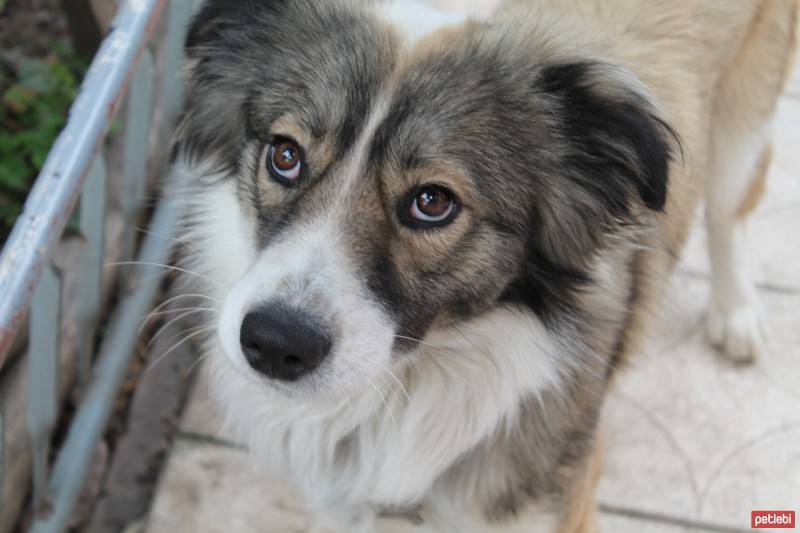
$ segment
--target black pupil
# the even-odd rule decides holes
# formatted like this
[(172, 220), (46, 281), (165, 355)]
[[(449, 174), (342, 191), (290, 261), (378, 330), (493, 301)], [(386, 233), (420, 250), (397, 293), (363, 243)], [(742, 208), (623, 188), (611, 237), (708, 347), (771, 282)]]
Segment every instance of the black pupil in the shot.
[(447, 210), (450, 204), (450, 199), (446, 192), (437, 188), (425, 188), (420, 193), (417, 200), (420, 211), (426, 215), (434, 217), (443, 215)]

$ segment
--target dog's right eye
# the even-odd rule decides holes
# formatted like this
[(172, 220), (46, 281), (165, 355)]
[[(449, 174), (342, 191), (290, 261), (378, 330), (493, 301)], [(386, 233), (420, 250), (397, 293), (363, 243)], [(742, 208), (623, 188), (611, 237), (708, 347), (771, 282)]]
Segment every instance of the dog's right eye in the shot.
[(444, 226), (452, 222), (458, 212), (458, 202), (453, 192), (443, 186), (435, 184), (430, 184), (411, 190), (400, 204), (399, 218), (405, 225), (414, 229), (423, 229)]
[(292, 186), (300, 179), (303, 169), (303, 155), (302, 150), (299, 145), (290, 139), (282, 138), (276, 138), (270, 146), (267, 152), (267, 158), (266, 165), (273, 179), (286, 186)]

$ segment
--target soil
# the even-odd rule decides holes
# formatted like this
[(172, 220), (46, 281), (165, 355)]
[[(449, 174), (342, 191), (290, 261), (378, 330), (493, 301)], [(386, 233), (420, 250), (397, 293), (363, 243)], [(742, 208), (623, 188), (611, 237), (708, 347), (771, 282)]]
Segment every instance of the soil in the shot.
[(45, 57), (52, 48), (53, 41), (69, 41), (69, 36), (67, 22), (60, 8), (58, 0), (8, 0), (5, 6), (0, 13), (0, 49), (4, 55), (10, 51), (30, 57)]
[[(0, 98), (4, 98), (6, 91), (17, 83), (19, 70), (31, 59), (40, 60), (50, 63), (60, 62), (54, 51), (59, 46), (63, 49), (70, 49), (69, 27), (58, 0), (0, 0)], [(0, 205), (21, 205), (25, 195), (21, 190), (2, 186), (0, 190)], [(7, 132), (18, 132), (22, 127), (14, 116), (4, 112), (0, 102), (0, 126)], [(0, 246), (5, 241), (11, 228), (5, 216), (0, 221)], [(33, 175), (23, 177), (30, 181), (33, 179)]]

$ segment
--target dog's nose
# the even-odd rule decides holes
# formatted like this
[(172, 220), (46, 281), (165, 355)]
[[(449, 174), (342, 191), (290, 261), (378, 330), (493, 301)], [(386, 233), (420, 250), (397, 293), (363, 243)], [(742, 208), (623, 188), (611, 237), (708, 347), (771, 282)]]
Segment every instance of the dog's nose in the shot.
[(316, 368), (330, 351), (331, 343), (330, 336), (319, 322), (309, 315), (280, 305), (274, 306), (269, 305), (248, 313), (242, 323), (240, 333), (240, 342), (244, 355), (253, 369), (271, 378), (287, 381), (294, 381)]

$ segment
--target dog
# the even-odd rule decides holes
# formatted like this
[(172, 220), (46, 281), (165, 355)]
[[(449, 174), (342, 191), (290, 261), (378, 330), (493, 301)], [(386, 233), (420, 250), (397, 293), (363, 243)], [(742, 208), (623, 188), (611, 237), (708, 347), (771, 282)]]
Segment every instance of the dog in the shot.
[(707, 336), (732, 361), (753, 361), (764, 345), (753, 285), (742, 269), (740, 226), (763, 192), (770, 154), (770, 124), (794, 51), (797, 4), (782, 0), (510, 0), (485, 17), (439, 11), (416, 1), (318, 0), (206, 0), (187, 33), (186, 103), (175, 141), (175, 171), (182, 181), (186, 282), (207, 302), (212, 393), (226, 416), (226, 433), (247, 443), (260, 464), (301, 491), (315, 516), (314, 531), (377, 532), (383, 515), (406, 516), (405, 531), (476, 533), (584, 533), (597, 531), (594, 491), (601, 464), (598, 420), (605, 396), (620, 368), (637, 351), (680, 253), (699, 202), (705, 197), (713, 280)]

